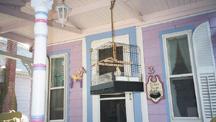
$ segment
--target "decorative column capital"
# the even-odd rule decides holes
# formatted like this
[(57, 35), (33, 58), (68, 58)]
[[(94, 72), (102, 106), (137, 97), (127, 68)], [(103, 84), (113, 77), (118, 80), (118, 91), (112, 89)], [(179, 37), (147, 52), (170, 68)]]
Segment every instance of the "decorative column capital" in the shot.
[(31, 0), (31, 6), (36, 10), (42, 8), (42, 9), (46, 8), (48, 11), (52, 9), (53, 0)]

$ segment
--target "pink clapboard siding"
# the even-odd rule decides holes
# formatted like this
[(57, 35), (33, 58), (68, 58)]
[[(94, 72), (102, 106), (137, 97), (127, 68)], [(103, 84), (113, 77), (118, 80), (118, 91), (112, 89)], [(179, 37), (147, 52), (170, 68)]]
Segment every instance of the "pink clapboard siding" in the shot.
[[(82, 41), (74, 41), (76, 42), (71, 42), (67, 43), (48, 46), (48, 54), (60, 54), (66, 52), (64, 53), (69, 53), (69, 64), (67, 64), (70, 72), (67, 74), (70, 76), (79, 70), (82, 66)], [(68, 79), (67, 84), (69, 89), (68, 92), (69, 92), (68, 99), (67, 111), (68, 114), (67, 119), (68, 117), (68, 122), (70, 121), (75, 122), (82, 122), (82, 89), (80, 86), (80, 82), (73, 82), (73, 87), (71, 87), (71, 79)]]
[[(200, 24), (206, 21), (210, 21), (212, 36), (212, 40), (214, 48), (215, 56), (216, 58), (216, 12), (212, 13), (211, 13), (192, 17), (184, 19), (169, 22), (152, 26), (148, 27), (143, 27), (142, 29), (144, 58), (145, 67), (146, 73), (145, 75), (148, 76), (148, 72), (147, 66), (152, 66), (155, 68), (156, 74), (157, 74), (161, 77), (162, 81), (164, 83), (164, 87), (166, 90), (166, 80), (165, 76), (164, 63), (162, 45), (161, 33), (170, 31), (171, 30), (175, 31), (181, 28), (190, 27), (194, 29), (196, 27)], [(161, 122), (165, 122), (169, 121), (169, 117), (170, 113), (168, 109), (168, 102), (167, 95), (165, 92), (165, 99), (161, 100), (159, 103), (155, 104), (152, 102), (148, 100), (148, 107), (149, 121), (152, 122), (156, 122), (160, 121)]]

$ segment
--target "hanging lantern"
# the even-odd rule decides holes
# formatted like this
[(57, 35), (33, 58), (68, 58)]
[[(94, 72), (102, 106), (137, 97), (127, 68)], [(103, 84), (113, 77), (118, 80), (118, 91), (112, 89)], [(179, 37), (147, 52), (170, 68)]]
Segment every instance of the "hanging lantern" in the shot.
[(62, 27), (63, 27), (67, 20), (70, 12), (71, 10), (71, 8), (69, 6), (64, 3), (64, 0), (63, 2), (57, 5), (56, 4), (56, 9), (58, 16), (58, 23), (59, 21), (62, 25)]

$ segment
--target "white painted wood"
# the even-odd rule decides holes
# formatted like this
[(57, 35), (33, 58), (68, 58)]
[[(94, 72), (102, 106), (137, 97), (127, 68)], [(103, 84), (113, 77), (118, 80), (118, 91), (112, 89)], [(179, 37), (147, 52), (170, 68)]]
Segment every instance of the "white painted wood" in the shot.
[(68, 1), (64, 1), (71, 6), (73, 8), (87, 5), (94, 2), (97, 2), (99, 0), (66, 0)]
[[(87, 122), (87, 113), (88, 115), (87, 110), (87, 73), (90, 73), (88, 72), (87, 72), (83, 74), (83, 81), (82, 96), (83, 96), (82, 99), (82, 107), (83, 111), (82, 116), (83, 114), (82, 118), (83, 116), (83, 122)], [(86, 51), (86, 41), (84, 37), (82, 40), (82, 65), (87, 71), (87, 65), (86, 54), (87, 56)]]
[(29, 44), (27, 45), (32, 46), (34, 42), (34, 39), (32, 38), (27, 37), (23, 35), (18, 34), (13, 32), (9, 32), (1, 34), (1, 36), (11, 40), (26, 44)]
[[(192, 50), (192, 31), (190, 30), (185, 30), (187, 31), (183, 31), (167, 34), (162, 35), (163, 44), (163, 48), (165, 64), (167, 81), (168, 93), (169, 106), (171, 114), (171, 120), (174, 122), (199, 122), (203, 121), (200, 119), (202, 118), (201, 113), (200, 103), (199, 94), (198, 83), (196, 81), (196, 75), (195, 66), (193, 62), (194, 62)], [(198, 117), (174, 117), (173, 108), (173, 103), (172, 99), (171, 90), (170, 78), (173, 77), (180, 77), (183, 76), (192, 76), (194, 80), (194, 86), (196, 98), (197, 106)], [(190, 56), (191, 61), (192, 73), (177, 75), (173, 75), (175, 76), (170, 75), (170, 68), (168, 63), (169, 63), (168, 59), (167, 44), (167, 38), (179, 36), (181, 36), (182, 35), (187, 35), (188, 40), (188, 44)]]
[(44, 107), (45, 111), (45, 118), (44, 116), (45, 119), (43, 120), (48, 121), (49, 109), (48, 111), (49, 105), (49, 80), (50, 82), (49, 77), (49, 60), (47, 57), (46, 63), (47, 67), (46, 68), (46, 80), (45, 89), (46, 87), (45, 91), (46, 95), (45, 93), (45, 109)]
[(132, 13), (133, 17), (137, 18), (139, 21), (143, 21), (142, 15), (143, 16), (141, 12), (132, 4), (131, 4), (129, 0), (123, 0), (118, 3), (122, 2), (123, 4), (123, 6), (125, 6), (127, 11), (133, 12)]
[(134, 111), (133, 100), (133, 96), (132, 92), (126, 92), (125, 94), (125, 98), (126, 112), (127, 122), (134, 122)]
[(210, 119), (216, 115), (216, 82), (215, 65), (213, 49), (211, 37), (210, 25), (209, 22), (205, 22), (200, 25), (194, 30), (193, 37), (193, 41), (195, 57), (196, 60), (195, 61), (197, 68), (197, 72), (200, 90), (202, 107), (203, 117), (203, 121), (205, 122), (210, 121)]
[(141, 92), (140, 94), (141, 98), (141, 102), (142, 118), (143, 122), (149, 122), (148, 113), (148, 108), (147, 97), (145, 89), (145, 86), (146, 80), (143, 79), (146, 79), (145, 73), (145, 69), (144, 58), (145, 58), (143, 50), (143, 44), (142, 33), (142, 29), (141, 27), (137, 27), (136, 29), (137, 45), (139, 46), (140, 50), (140, 56), (141, 60), (140, 58), (141, 63), (139, 64), (141, 64), (141, 68), (143, 72), (142, 76), (144, 85), (144, 92)]
[(0, 27), (0, 33), (3, 33), (10, 32), (18, 28), (24, 27), (32, 23), (28, 22), (27, 22), (23, 20), (18, 20), (20, 21), (14, 21), (16, 22), (9, 24), (11, 25), (1, 26)]
[(125, 97), (117, 97), (113, 98), (100, 98), (100, 100), (118, 100), (125, 99)]
[(140, 81), (139, 77), (131, 77), (119, 76), (114, 77), (116, 78), (116, 81), (128, 81), (139, 82)]
[[(81, 28), (84, 29), (88, 28), (92, 28), (103, 25), (108, 24), (110, 25), (110, 11), (109, 6), (108, 6), (98, 9), (94, 9), (90, 11), (80, 14), (73, 16), (70, 17), (70, 21), (71, 21)], [(124, 4), (116, 4), (115, 9), (114, 7), (114, 12), (113, 17), (114, 15), (114, 22), (123, 21), (123, 20), (128, 19), (134, 16), (134, 13), (130, 10), (129, 12), (127, 6), (126, 8)], [(88, 22), (86, 21), (87, 19), (88, 21)]]
[(75, 16), (76, 15), (85, 13), (90, 11), (98, 9), (96, 10), (98, 10), (102, 8), (110, 6), (110, 1), (108, 0), (97, 0), (99, 1), (92, 2), (86, 5), (85, 5), (78, 7), (73, 8), (73, 10), (70, 14), (69, 16)]
[(93, 107), (92, 106), (93, 114), (93, 122), (100, 122), (100, 95), (92, 95), (92, 99)]
[[(201, 14), (212, 11), (216, 11), (216, 4), (215, 0), (126, 0), (133, 9), (132, 8), (130, 12), (130, 7), (127, 7), (123, 4), (117, 4), (123, 1), (117, 1), (117, 3), (114, 11), (116, 24), (115, 27), (124, 27), (140, 25), (138, 26), (144, 26), (148, 24), (155, 24), (162, 21), (172, 20), (178, 18), (186, 17), (197, 14)], [(95, 33), (95, 30), (100, 30), (96, 32), (103, 32), (105, 26), (107, 31), (110, 24), (109, 1), (103, 0), (66, 0), (65, 2), (69, 4), (72, 8), (72, 12), (71, 14), (75, 13), (74, 16), (71, 16), (66, 26), (62, 28), (59, 25), (61, 24), (53, 23), (55, 24), (49, 22), (49, 24), (58, 27), (56, 28), (49, 28), (50, 32), (48, 38), (49, 36), (49, 43), (55, 43), (71, 39), (71, 40), (75, 40), (77, 38), (82, 38), (86, 36), (86, 32)], [(10, 9), (3, 9), (7, 7), (3, 6), (0, 12), (7, 13), (11, 14), (17, 17), (5, 16), (4, 14), (0, 14), (1, 19), (0, 26), (9, 25), (15, 22), (10, 20), (18, 20), (15, 18), (23, 17), (24, 19), (31, 18), (33, 21), (33, 16), (29, 17), (24, 13), (27, 11), (17, 12), (12, 13)], [(16, 30), (16, 32), (21, 34), (30, 36), (34, 37), (34, 34), (30, 34), (30, 31), (34, 29), (27, 27), (23, 27), (23, 29)], [(144, 23), (137, 20), (137, 14), (133, 14), (138, 12), (140, 11), (143, 16)], [(68, 30), (70, 34), (67, 34), (67, 32), (62, 32), (61, 28), (62, 29)], [(60, 39), (60, 35), (64, 35), (64, 40)], [(170, 7), (168, 7), (168, 2), (171, 2)], [(78, 33), (78, 36), (73, 34)], [(21, 13), (16, 15), (15, 13)], [(171, 6), (172, 5), (177, 5), (175, 6)]]
[[(34, 16), (28, 14), (23, 12), (18, 9), (16, 9), (6, 6), (0, 5), (0, 13), (8, 14), (9, 15), (20, 19), (24, 19), (22, 20), (27, 22), (25, 23), (31, 23), (32, 25), (34, 18)], [(76, 25), (72, 25), (74, 24), (70, 22), (70, 26), (67, 25), (63, 26), (59, 23), (58, 24), (55, 20), (53, 21), (48, 21), (48, 23), (47, 23), (49, 26), (57, 28), (61, 30), (63, 29), (64, 30), (70, 31), (76, 33), (81, 33), (81, 30), (79, 28), (78, 29)], [(37, 2), (34, 4), (38, 4), (40, 2)]]
[(54, 27), (61, 29), (62, 29), (73, 32), (79, 34), (81, 34), (81, 30), (79, 26), (76, 25), (71, 22), (70, 21), (69, 26), (66, 22), (64, 26), (63, 26), (59, 23), (56, 21), (52, 21), (54, 22), (49, 21), (48, 24), (49, 26)]
[(161, 11), (160, 11), (153, 13), (143, 15), (143, 20), (145, 20), (145, 23), (143, 24), (157, 23), (155, 22), (166, 21), (172, 19), (176, 19), (178, 16), (178, 18), (192, 15), (204, 13), (208, 11), (216, 11), (216, 4), (215, 0), (209, 0), (205, 1), (202, 1), (191, 4), (188, 4), (183, 6), (179, 6), (174, 8)]
[(8, 25), (15, 22), (15, 21), (19, 21), (21, 20), (17, 18), (6, 14), (4, 14), (0, 12), (1, 21), (0, 22), (0, 27), (3, 26)]
[[(216, 4), (214, 0), (208, 0), (206, 1), (196, 2), (190, 5), (181, 6), (181, 7), (174, 8), (167, 10), (160, 10), (160, 12), (156, 12), (147, 14), (143, 14), (143, 16), (144, 22), (140, 23), (141, 22), (134, 20), (136, 19), (126, 19), (123, 21), (119, 21), (115, 23), (115, 27), (118, 28), (125, 28), (131, 26), (146, 27), (153, 26), (159, 24), (165, 23), (177, 20), (184, 19), (208, 13), (215, 12), (216, 10)], [(93, 33), (98, 33), (108, 31), (110, 30), (110, 24), (105, 24), (100, 26), (96, 26), (93, 28), (91, 27), (86, 29), (85, 28), (83, 32), (88, 35), (90, 35)], [(146, 3), (144, 4), (149, 4), (147, 3)], [(98, 22), (99, 21), (95, 20), (96, 21)], [(150, 4), (149, 6), (151, 6)]]
[(31, 92), (31, 80), (30, 76), (20, 74), (16, 75), (15, 82), (15, 88), (17, 103), (17, 111), (21, 112), (26, 115), (27, 115), (29, 119), (30, 117), (30, 102), (31, 94), (30, 96)]

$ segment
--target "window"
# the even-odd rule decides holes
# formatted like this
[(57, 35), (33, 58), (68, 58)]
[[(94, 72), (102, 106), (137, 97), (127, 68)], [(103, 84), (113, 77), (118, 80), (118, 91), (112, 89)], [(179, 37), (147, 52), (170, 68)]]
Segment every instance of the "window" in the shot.
[(171, 109), (172, 107), (173, 117), (199, 117), (198, 112), (196, 93), (195, 86), (195, 79), (193, 73), (193, 66), (191, 62), (193, 61), (192, 57), (192, 53), (190, 50), (190, 46), (191, 46), (189, 42), (190, 40), (189, 32), (187, 30), (187, 33), (180, 33), (173, 35), (164, 35), (163, 38), (165, 42), (165, 50), (165, 57), (167, 69), (167, 77), (169, 82), (170, 92), (169, 90), (171, 100), (170, 104)]
[(50, 120), (62, 120), (64, 119), (65, 105), (65, 76), (66, 78), (65, 73), (65, 56), (58, 56), (56, 57), (52, 57), (50, 61), (51, 65), (50, 69), (51, 73), (50, 78), (51, 76), (50, 81), (51, 81), (50, 84), (50, 101), (49, 116)]

